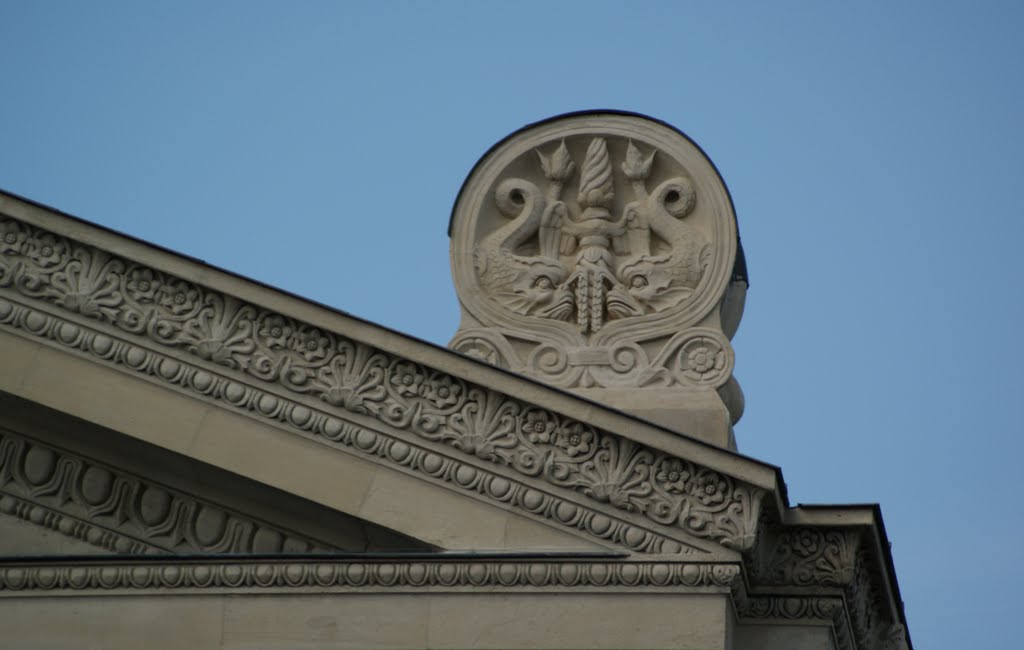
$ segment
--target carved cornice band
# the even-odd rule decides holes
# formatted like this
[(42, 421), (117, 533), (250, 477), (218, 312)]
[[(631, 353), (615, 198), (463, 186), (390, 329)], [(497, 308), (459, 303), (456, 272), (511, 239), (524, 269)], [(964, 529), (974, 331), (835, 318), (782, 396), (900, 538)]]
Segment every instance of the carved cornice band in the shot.
[(854, 529), (836, 529), (802, 526), (782, 529), (760, 546), (758, 556), (751, 564), (751, 572), (760, 584), (779, 586), (809, 586), (830, 587), (845, 586), (851, 583), (854, 573), (855, 557), (863, 530)]
[(508, 589), (582, 588), (627, 589), (731, 588), (741, 572), (736, 564), (698, 563), (648, 563), (603, 561), (455, 560), (336, 561), (320, 559), (304, 561), (288, 560), (273, 561), (218, 559), (209, 561), (177, 559), (169, 562), (83, 562), (76, 564), (0, 564), (0, 596), (50, 595), (60, 591), (93, 592), (158, 590), (251, 591), (314, 590), (321, 592), (336, 590), (442, 590), (461, 587)]
[[(370, 455), (411, 472), (641, 552), (674, 554), (690, 548), (656, 531), (675, 529), (740, 550), (750, 547), (764, 491), (713, 470), (667, 454), (354, 341), (12, 219), (0, 218), (0, 294), (0, 325), (57, 344), (124, 371), (133, 372), (364, 455)], [(593, 508), (599, 502), (643, 518), (650, 526), (640, 527)], [(557, 488), (549, 494), (515, 480), (517, 476)], [(561, 490), (576, 495), (572, 500), (558, 495)], [(14, 301), (28, 299), (32, 307)]]

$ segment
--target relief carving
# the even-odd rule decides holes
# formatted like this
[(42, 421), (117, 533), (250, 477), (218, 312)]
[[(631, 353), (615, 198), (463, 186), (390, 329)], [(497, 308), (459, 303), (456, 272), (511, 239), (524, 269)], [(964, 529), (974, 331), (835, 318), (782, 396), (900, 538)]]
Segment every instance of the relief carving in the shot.
[(767, 556), (765, 560), (754, 565), (753, 569), (759, 580), (767, 584), (805, 586), (846, 586), (851, 582), (854, 570), (855, 554), (859, 544), (860, 531), (809, 527), (797, 527), (782, 530), (774, 540), (763, 545), (762, 551)]
[(717, 319), (717, 308), (725, 293), (736, 252), (735, 220), (725, 190), (704, 155), (679, 133), (637, 117), (616, 115), (563, 117), (518, 134), (485, 157), (469, 177), (452, 216), (452, 270), (460, 300), (469, 315), (450, 345), (453, 349), (563, 387), (659, 387), (718, 388), (731, 378), (732, 348)]
[(264, 553), (328, 551), (330, 546), (275, 527), (105, 465), (20, 436), (0, 427), (0, 513), (20, 518), (117, 553)]
[[(882, 572), (864, 539), (865, 528), (832, 528), (808, 526), (780, 527), (772, 534), (758, 540), (754, 556), (749, 558), (748, 569), (751, 579), (761, 592), (782, 592), (786, 595), (750, 597), (738, 606), (740, 617), (785, 619), (832, 618), (838, 646), (842, 648), (905, 648), (905, 628), (891, 619), (885, 593), (875, 580)], [(820, 594), (809, 598), (805, 595), (809, 590)], [(821, 607), (823, 603), (831, 603), (828, 610)], [(782, 526), (775, 522), (771, 528)]]
[(727, 564), (702, 563), (575, 561), (511, 561), (451, 558), (442, 560), (370, 561), (348, 560), (324, 561), (236, 561), (229, 559), (210, 561), (147, 562), (143, 564), (92, 562), (68, 566), (43, 563), (12, 567), (0, 566), (0, 596), (50, 595), (65, 590), (107, 592), (113, 591), (180, 590), (298, 591), (351, 590), (365, 589), (372, 592), (388, 589), (402, 590), (465, 587), (483, 589), (594, 588), (618, 590), (638, 589), (648, 592), (652, 589), (709, 588), (727, 589), (734, 586), (741, 573), (738, 566)]
[[(693, 292), (703, 274), (710, 252), (701, 235), (684, 222), (697, 201), (691, 180), (682, 176), (667, 179), (649, 195), (646, 184), (656, 151), (644, 157), (630, 139), (621, 167), (632, 188), (632, 199), (617, 216), (612, 213), (616, 193), (611, 160), (605, 138), (591, 138), (578, 178), (579, 188), (575, 202), (562, 200), (563, 188), (577, 168), (563, 140), (550, 155), (535, 149), (548, 186), (543, 190), (524, 178), (508, 178), (495, 190), (495, 205), (510, 222), (485, 238), (474, 252), (480, 283), (496, 300), (515, 313), (576, 323), (583, 334), (599, 331), (606, 321), (662, 311), (676, 305)], [(662, 254), (652, 255), (652, 240), (661, 244)]]
[[(664, 534), (668, 527), (745, 552), (752, 549), (765, 491), (706, 467), (678, 458), (442, 372), (23, 223), (0, 216), (0, 327), (46, 342), (341, 447), (638, 552), (664, 554), (704, 552)], [(284, 532), (199, 502), (105, 467), (4, 434), (0, 439), (0, 510), (118, 552), (209, 551), (247, 552), (258, 549), (257, 531)], [(884, 590), (871, 577), (884, 574), (850, 531), (798, 526), (761, 539), (750, 572), (760, 588), (841, 589), (849, 605), (834, 619), (840, 647), (905, 648), (905, 630), (887, 614)], [(137, 572), (111, 572), (90, 567), (4, 568), (0, 573), (0, 592), (15, 590), (301, 586), (424, 585), (480, 584), (479, 563), (452, 570), (413, 564), (396, 581), (389, 565), (294, 564), (272, 566), (251, 564), (218, 572), (199, 565), (190, 568), (149, 566)], [(494, 566), (487, 575), (502, 585), (737, 586), (738, 566), (587, 564), (560, 569), (553, 565)], [(575, 275), (572, 318), (542, 318), (582, 338), (577, 287), (598, 277), (604, 285), (601, 302), (589, 302), (586, 329), (592, 340), (625, 322), (687, 308), (714, 269), (714, 260), (699, 264), (695, 290), (679, 280), (676, 306), (646, 307), (644, 316), (625, 316), (608, 305), (616, 287), (605, 274), (619, 278), (626, 265), (595, 252), (577, 275), (580, 237), (559, 232), (559, 251), (565, 236), (577, 238), (561, 283)], [(675, 382), (710, 382), (731, 368), (727, 339), (713, 327), (693, 325), (667, 336), (656, 359)], [(782, 595), (752, 599), (740, 612), (747, 617), (825, 618), (835, 604)], [(502, 334), (483, 327), (467, 332), (481, 354), (499, 361), (517, 354)], [(540, 353), (538, 363), (564, 369), (599, 356), (583, 346)], [(573, 169), (554, 149), (544, 149), (544, 171)], [(650, 173), (658, 158), (635, 144), (638, 172)], [(647, 353), (620, 341), (614, 360)], [(604, 187), (599, 181), (585, 208), (602, 207)], [(608, 255), (624, 248), (610, 234)], [(315, 540), (299, 540), (303, 549), (319, 548)], [(599, 319), (594, 319), (593, 304), (603, 304)], [(369, 420), (386, 426), (376, 430), (363, 425)]]
[[(19, 330), (227, 405), (377, 457), (584, 532), (648, 553), (700, 552), (654, 531), (660, 525), (737, 549), (749, 548), (764, 491), (683, 459), (679, 459), (442, 372), (387, 353), (54, 234), (3, 217), (0, 224), (0, 325)], [(347, 413), (366, 416), (448, 450), (579, 495), (576, 503), (514, 482), (343, 420)], [(685, 339), (673, 344), (697, 376), (720, 366), (710, 333), (696, 332), (701, 344), (688, 348)], [(585, 507), (587, 500), (641, 516), (655, 528), (641, 528)], [(2, 293), (38, 300), (83, 320), (79, 323), (3, 299)], [(161, 353), (84, 326), (92, 321), (165, 351)], [(200, 363), (183, 363), (182, 353)], [(255, 388), (254, 380), (273, 390)]]

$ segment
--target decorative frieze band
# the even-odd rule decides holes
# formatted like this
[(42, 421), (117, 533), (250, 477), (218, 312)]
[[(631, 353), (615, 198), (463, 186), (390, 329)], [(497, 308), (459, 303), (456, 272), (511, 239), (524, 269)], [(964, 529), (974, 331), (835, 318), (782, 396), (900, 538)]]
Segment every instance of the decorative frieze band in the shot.
[(737, 613), (741, 619), (779, 619), (783, 620), (806, 619), (832, 620), (835, 615), (843, 610), (843, 602), (841, 598), (833, 597), (768, 596), (762, 597), (749, 598), (742, 606), (737, 607)]
[(331, 414), (283, 399), (260, 389), (241, 384), (224, 376), (180, 363), (174, 359), (21, 305), (13, 305), (0, 297), (0, 324), (14, 324), (18, 330), (92, 356), (99, 352), (103, 360), (185, 390), (203, 395), (256, 418), (291, 427), (362, 456), (376, 458), (397, 467), (413, 471), (423, 477), (518, 508), (551, 521), (640, 552), (659, 554), (688, 554), (705, 552), (653, 531), (636, 526), (550, 494), (444, 454), (335, 417)]
[(583, 588), (626, 589), (731, 588), (740, 575), (740, 568), (734, 564), (696, 563), (643, 563), (606, 561), (452, 560), (358, 561), (321, 559), (305, 561), (273, 561), (220, 559), (208, 561), (182, 560), (140, 563), (0, 564), (0, 596), (50, 595), (61, 591), (90, 592), (170, 590), (241, 591), (315, 590), (322, 593), (337, 590), (442, 590), (464, 587), (504, 589), (540, 589)]
[[(642, 516), (650, 522), (741, 550), (751, 546), (763, 491), (706, 467), (674, 457), (463, 380), (118, 257), (8, 218), (0, 218), (0, 290), (46, 304), (43, 310), (0, 299), (0, 324), (59, 344), (96, 359), (203, 396), (427, 476), (645, 553), (679, 552), (686, 548), (651, 530), (641, 529), (583, 505), (589, 500)], [(582, 495), (574, 503), (509, 479), (508, 473)], [(355, 424), (362, 418), (414, 435), (424, 446)], [(84, 326), (89, 320), (113, 329), (116, 335)], [(486, 462), (483, 466), (457, 460), (468, 456)], [(486, 471), (487, 464), (502, 468), (502, 473)], [(432, 444), (446, 450), (442, 455), (430, 449)]]
[(316, 541), (152, 482), (124, 471), (17, 435), (0, 426), (0, 515), (11, 515), (117, 553), (247, 553), (312, 552), (334, 550), (330, 545)]
[(770, 536), (761, 546), (764, 559), (752, 563), (752, 571), (760, 584), (795, 586), (819, 586), (832, 587), (849, 585), (853, 577), (855, 557), (862, 531), (847, 529), (829, 529), (817, 527), (802, 526), (780, 529), (777, 535)]

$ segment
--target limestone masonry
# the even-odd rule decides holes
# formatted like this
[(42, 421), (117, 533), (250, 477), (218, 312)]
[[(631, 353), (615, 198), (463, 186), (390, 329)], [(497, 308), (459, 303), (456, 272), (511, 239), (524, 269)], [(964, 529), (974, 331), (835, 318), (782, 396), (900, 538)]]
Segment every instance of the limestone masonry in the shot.
[(780, 469), (736, 453), (732, 427), (743, 411), (730, 340), (741, 318), (747, 282), (731, 199), (713, 164), (695, 144), (674, 128), (642, 116), (602, 111), (563, 116), (526, 127), (494, 146), (474, 168), (458, 196), (450, 223), (452, 269), (463, 318), (448, 350), (419, 341), (0, 191), (0, 646), (15, 648), (674, 648), (730, 650), (903, 650), (911, 647), (885, 531), (878, 506), (790, 506)]
[(451, 348), (631, 412), (722, 446), (733, 446), (730, 427), (742, 413), (742, 394), (732, 374), (734, 355), (729, 340), (739, 325), (747, 279), (736, 273), (738, 248), (736, 221), (727, 188), (704, 153), (681, 133), (661, 123), (628, 115), (592, 113), (563, 117), (526, 128), (496, 146), (477, 164), (459, 195), (451, 223), (453, 277), (463, 310), (462, 323)]

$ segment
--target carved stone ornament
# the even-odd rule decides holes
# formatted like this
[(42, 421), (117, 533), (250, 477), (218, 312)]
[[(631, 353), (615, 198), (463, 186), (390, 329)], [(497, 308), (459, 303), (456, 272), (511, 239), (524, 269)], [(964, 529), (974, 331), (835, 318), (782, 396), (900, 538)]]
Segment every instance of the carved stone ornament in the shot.
[(465, 183), (455, 207), (451, 227), (451, 256), (454, 281), (463, 309), (463, 322), (451, 345), (455, 350), (565, 388), (679, 387), (696, 391), (720, 388), (732, 377), (733, 350), (720, 322), (719, 308), (727, 291), (737, 253), (737, 229), (729, 194), (714, 168), (701, 150), (681, 133), (661, 123), (634, 115), (596, 113), (564, 116), (528, 127), (495, 146), (477, 165)]
[[(67, 238), (12, 219), (0, 218), (0, 329), (33, 338), (316, 439), (540, 519), (638, 551), (652, 554), (707, 553), (686, 543), (687, 538), (710, 540), (740, 551), (751, 546), (764, 490), (693, 462), (676, 457), (412, 361)], [(684, 533), (682, 541), (668, 537), (678, 531)], [(551, 491), (538, 491), (538, 482)]]
[(224, 507), (204, 501), (118, 469), (20, 436), (0, 426), (0, 514), (19, 518), (116, 553), (233, 553), (324, 552), (337, 549), (329, 544), (310, 539)]
[[(865, 544), (867, 528), (781, 524), (776, 493), (729, 474), (728, 466), (701, 464), (454, 374), (219, 290), (194, 276), (104, 250), (83, 234), (0, 214), (0, 330), (598, 542), (637, 554), (625, 560), (518, 561), (440, 557), (438, 560), (368, 561), (313, 557), (258, 560), (45, 561), (36, 558), (0, 566), (0, 598), (87, 592), (102, 596), (136, 591), (602, 589), (731, 590), (743, 621), (832, 621), (837, 649), (905, 650), (909, 643), (881, 545)], [(571, 317), (459, 286), (468, 322), (455, 347), (494, 363), (507, 364), (528, 349), (551, 370), (564, 361), (564, 376), (639, 377), (712, 390), (717, 374), (730, 372), (733, 357), (718, 317), (735, 254), (735, 228), (718, 175), (695, 146), (664, 125), (626, 116), (578, 116), (537, 126), (499, 146), (475, 170), (460, 199), (453, 232), (454, 263), (480, 288), (482, 242), (523, 216), (489, 209), (506, 187), (510, 202), (546, 197), (541, 216), (561, 200), (564, 225), (577, 210), (606, 209), (608, 227), (625, 217), (642, 194), (621, 174), (645, 175), (648, 204), (652, 195), (673, 204), (683, 200), (659, 189), (689, 178), (694, 203), (678, 218), (693, 229), (697, 263), (685, 281), (675, 276), (647, 300), (608, 297), (621, 288), (630, 259), (672, 257), (669, 232), (650, 226), (645, 249), (580, 232), (601, 223), (563, 227), (557, 245), (564, 279), (572, 287)], [(0, 516), (15, 517), (118, 553), (269, 553), (334, 549), (325, 542), (4, 428), (0, 430)], [(623, 174), (613, 170), (610, 183), (571, 175), (576, 168), (599, 168), (605, 155)], [(475, 197), (490, 220), (466, 221), (463, 205)], [(642, 352), (601, 365), (604, 345)], [(610, 303), (644, 305), (644, 314), (628, 314)], [(524, 239), (507, 253), (514, 259), (531, 245)], [(500, 322), (529, 325), (516, 333)], [(527, 180), (543, 192), (527, 195)]]
[(776, 538), (762, 545), (762, 551), (768, 556), (752, 565), (752, 573), (762, 582), (768, 584), (806, 586), (812, 585), (833, 587), (847, 585), (853, 580), (854, 564), (860, 531), (809, 527), (797, 527), (790, 529), (783, 529)]
[(482, 591), (505, 591), (562, 588), (580, 588), (622, 592), (664, 590), (676, 593), (682, 590), (720, 591), (734, 586), (740, 578), (740, 568), (733, 564), (665, 562), (578, 561), (470, 559), (456, 555), (437, 559), (363, 560), (351, 557), (330, 558), (321, 555), (302, 560), (261, 560), (225, 558), (165, 562), (158, 558), (141, 564), (134, 560), (111, 561), (100, 558), (69, 565), (44, 559), (0, 567), (0, 597), (50, 596), (68, 592), (118, 593), (145, 592), (169, 593), (201, 589), (208, 593), (257, 592), (374, 593), (393, 591), (409, 592), (458, 588), (475, 588)]

